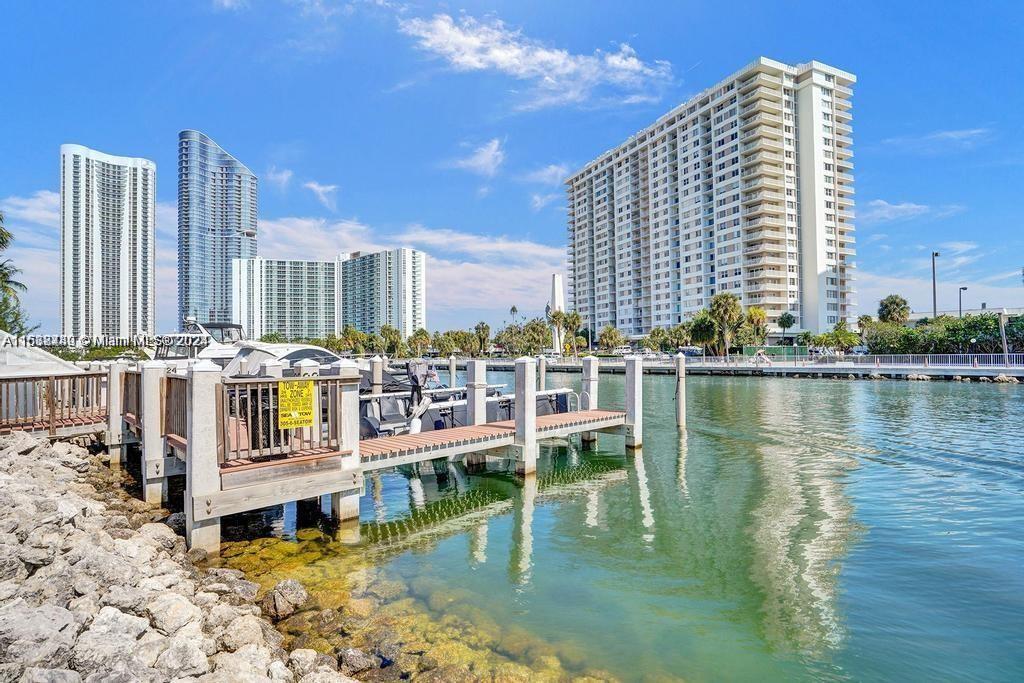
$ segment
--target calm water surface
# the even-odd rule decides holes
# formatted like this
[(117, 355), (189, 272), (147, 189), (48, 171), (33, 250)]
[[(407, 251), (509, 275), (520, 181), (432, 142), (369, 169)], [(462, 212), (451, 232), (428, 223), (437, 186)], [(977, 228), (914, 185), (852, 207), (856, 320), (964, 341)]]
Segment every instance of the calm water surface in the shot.
[[(423, 606), (439, 619), (457, 599), (461, 614), (487, 614), (489, 627), (526, 631), (556, 648), (567, 671), (601, 670), (624, 680), (1024, 680), (1024, 388), (996, 385), (695, 377), (687, 379), (689, 430), (681, 439), (674, 424), (674, 377), (647, 376), (644, 450), (627, 457), (620, 437), (601, 435), (596, 451), (582, 451), (576, 441), (543, 447), (538, 477), (525, 483), (501, 470), (469, 475), (460, 465), (439, 473), (386, 472), (370, 479), (362, 505), (362, 540), (357, 546), (330, 545), (326, 563), (361, 555), (403, 586), (419, 586)], [(270, 531), (291, 538), (299, 526), (293, 504), (262, 515)], [(622, 407), (622, 378), (603, 375), (600, 390), (602, 408)], [(239, 516), (224, 531), (252, 538), (253, 517)], [(578, 387), (579, 375), (548, 375), (549, 385)]]

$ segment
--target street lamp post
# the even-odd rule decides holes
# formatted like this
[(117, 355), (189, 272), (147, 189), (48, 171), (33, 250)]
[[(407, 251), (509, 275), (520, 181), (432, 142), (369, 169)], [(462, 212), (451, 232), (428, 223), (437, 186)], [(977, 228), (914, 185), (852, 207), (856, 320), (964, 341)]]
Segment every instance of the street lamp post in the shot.
[(936, 274), (936, 258), (941, 254), (934, 250), (931, 254), (932, 276), (933, 302), (933, 319), (937, 318), (937, 297)]
[(959, 289), (959, 317), (961, 318), (963, 317), (962, 306), (962, 293), (969, 288), (966, 286), (960, 286)]

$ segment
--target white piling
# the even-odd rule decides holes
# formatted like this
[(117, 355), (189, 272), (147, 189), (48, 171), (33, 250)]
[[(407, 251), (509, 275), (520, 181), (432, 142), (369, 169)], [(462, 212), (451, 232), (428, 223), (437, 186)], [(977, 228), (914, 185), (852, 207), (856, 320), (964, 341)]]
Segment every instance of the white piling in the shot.
[(625, 359), (625, 404), (627, 433), (626, 434), (626, 447), (635, 449), (642, 447), (642, 423), (643, 401), (642, 381), (643, 377), (643, 362), (640, 356), (630, 356)]
[(382, 393), (383, 383), (383, 376), (384, 360), (379, 356), (375, 356), (370, 360), (371, 380), (371, 394), (378, 394)]
[(192, 365), (188, 372), (187, 409), (186, 487), (184, 499), (186, 518), (186, 539), (190, 548), (201, 548), (210, 553), (217, 553), (220, 543), (220, 517), (213, 517), (201, 521), (196, 519), (197, 513), (204, 510), (208, 515), (212, 507), (213, 498), (220, 490), (220, 475), (217, 450), (217, 387), (221, 374), (221, 368), (209, 360), (203, 360)]
[(538, 356), (538, 390), (543, 392), (546, 388), (546, 358), (543, 356)]
[[(340, 449), (349, 453), (342, 458), (342, 471), (347, 472), (357, 472), (360, 468), (359, 443), (359, 381), (353, 381), (342, 385), (341, 390), (340, 411), (341, 426), (340, 431)], [(359, 498), (362, 490), (346, 492), (336, 492), (331, 495), (331, 510), (332, 518), (340, 522), (359, 519)], [(355, 379), (359, 378), (359, 369), (353, 361), (340, 360), (331, 365), (337, 369), (339, 377)]]
[(124, 433), (125, 429), (123, 419), (123, 393), (124, 373), (128, 365), (122, 361), (117, 361), (110, 364), (108, 371), (107, 397), (108, 423), (105, 441), (111, 465), (119, 465), (123, 458)]
[(487, 371), (486, 362), (482, 360), (472, 360), (467, 362), (467, 408), (466, 425), (478, 425), (485, 424), (487, 420), (486, 411)]
[[(582, 359), (582, 385), (579, 406), (580, 410), (594, 410), (598, 408), (599, 359), (593, 356), (587, 356)], [(582, 444), (591, 446), (596, 443), (596, 432), (582, 432), (581, 437)]]
[(676, 418), (678, 427), (685, 429), (686, 425), (686, 390), (685, 386), (686, 368), (686, 362), (684, 353), (678, 353), (675, 359), (676, 381)]
[(141, 472), (144, 484), (144, 498), (147, 503), (158, 504), (166, 497), (167, 485), (164, 457), (167, 452), (162, 428), (163, 392), (163, 381), (167, 371), (167, 365), (160, 361), (148, 361), (141, 364), (140, 388), (142, 444), (142, 463)]
[(449, 387), (457, 387), (457, 364), (455, 355), (451, 355), (448, 360), (449, 362)]
[(515, 367), (515, 427), (514, 448), (517, 458), (517, 474), (529, 474), (535, 472), (538, 450), (536, 428), (536, 393), (535, 362), (533, 358), (523, 357), (516, 360)]

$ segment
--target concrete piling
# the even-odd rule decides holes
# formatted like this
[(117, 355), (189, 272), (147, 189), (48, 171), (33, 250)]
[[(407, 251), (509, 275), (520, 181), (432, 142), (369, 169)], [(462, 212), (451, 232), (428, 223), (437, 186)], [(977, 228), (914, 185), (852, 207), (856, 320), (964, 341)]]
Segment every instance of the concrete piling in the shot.
[(684, 353), (678, 353), (675, 359), (676, 381), (676, 416), (677, 426), (683, 430), (686, 426), (686, 389), (685, 385), (686, 369), (686, 359)]
[(162, 428), (163, 399), (162, 394), (167, 365), (160, 361), (148, 361), (141, 364), (140, 375), (141, 428), (142, 474), (145, 502), (158, 505), (166, 498), (167, 484), (165, 466), (166, 445)]
[(538, 453), (536, 426), (536, 395), (535, 360), (529, 357), (523, 357), (516, 360), (515, 369), (515, 433), (513, 450), (516, 452), (517, 474), (530, 474), (535, 472)]
[(642, 427), (643, 393), (642, 387), (643, 373), (642, 357), (637, 356), (630, 356), (625, 359), (625, 380), (626, 444), (627, 448), (639, 449), (642, 445)]
[(188, 375), (186, 431), (187, 435), (186, 460), (186, 485), (184, 503), (186, 518), (186, 539), (190, 548), (201, 548), (212, 554), (218, 553), (220, 544), (220, 517), (196, 520), (197, 510), (212, 505), (212, 495), (220, 492), (220, 471), (217, 453), (217, 385), (220, 380), (221, 368), (209, 360), (201, 360), (190, 367)]
[[(580, 398), (580, 410), (593, 410), (598, 409), (599, 359), (593, 356), (587, 356), (582, 359), (582, 384)], [(581, 441), (584, 447), (592, 447), (596, 442), (596, 432), (582, 432)]]

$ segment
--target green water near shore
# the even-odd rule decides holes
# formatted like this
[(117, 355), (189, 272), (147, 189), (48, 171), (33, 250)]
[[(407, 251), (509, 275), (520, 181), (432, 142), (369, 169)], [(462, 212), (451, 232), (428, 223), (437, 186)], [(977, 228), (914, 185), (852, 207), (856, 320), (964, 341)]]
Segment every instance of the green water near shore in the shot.
[[(465, 662), (479, 676), (567, 678), (584, 674), (626, 680), (1021, 680), (1024, 668), (1024, 390), (1014, 386), (703, 377), (688, 378), (689, 430), (681, 439), (674, 424), (673, 378), (645, 376), (645, 445), (636, 455), (626, 455), (621, 437), (601, 436), (596, 451), (582, 451), (575, 442), (544, 445), (537, 478), (522, 482), (505, 470), (470, 475), (458, 466), (433, 474), (385, 472), (370, 478), (362, 506), (361, 541), (351, 546), (321, 532), (292, 505), (227, 519), (225, 549), (224, 563), (242, 568), (266, 586), (291, 575), (302, 580), (324, 605), (379, 610), (396, 630), (439, 658)], [(622, 377), (601, 376), (601, 407), (621, 407)], [(548, 375), (551, 385), (578, 386), (579, 375)]]

